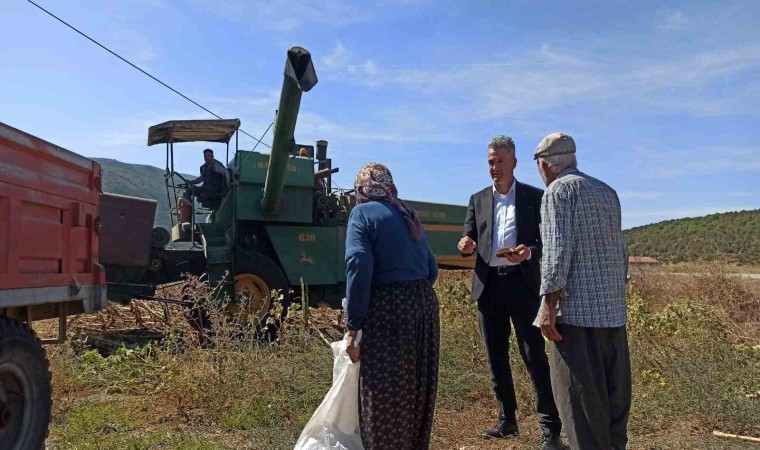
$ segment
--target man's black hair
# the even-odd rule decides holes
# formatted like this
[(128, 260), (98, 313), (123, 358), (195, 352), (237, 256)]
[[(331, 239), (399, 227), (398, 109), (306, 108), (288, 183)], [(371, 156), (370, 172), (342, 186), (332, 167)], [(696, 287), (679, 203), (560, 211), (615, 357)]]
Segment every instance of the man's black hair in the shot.
[(204, 154), (208, 152), (212, 154), (213, 155), (214, 153), (212, 149), (206, 148), (208, 149), (203, 150), (203, 152)]

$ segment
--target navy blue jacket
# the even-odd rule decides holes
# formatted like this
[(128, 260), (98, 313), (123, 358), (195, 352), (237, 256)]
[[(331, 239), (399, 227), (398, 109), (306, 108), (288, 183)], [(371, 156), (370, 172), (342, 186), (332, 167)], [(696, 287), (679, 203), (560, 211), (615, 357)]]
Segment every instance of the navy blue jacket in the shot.
[(435, 258), (425, 235), (416, 242), (411, 236), (407, 224), (402, 215), (391, 203), (378, 201), (360, 204), (353, 208), (349, 218), (346, 239), (346, 271), (347, 279), (346, 296), (347, 302), (346, 313), (348, 330), (360, 330), (370, 302), (372, 288), (393, 283), (418, 280), (428, 280), (432, 285), (438, 277), (438, 268)]

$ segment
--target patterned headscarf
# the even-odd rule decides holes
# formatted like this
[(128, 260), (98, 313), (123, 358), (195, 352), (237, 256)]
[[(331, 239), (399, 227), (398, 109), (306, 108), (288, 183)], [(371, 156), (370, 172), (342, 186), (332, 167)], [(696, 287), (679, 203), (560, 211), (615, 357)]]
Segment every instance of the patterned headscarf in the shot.
[(372, 201), (386, 201), (390, 203), (399, 210), (406, 222), (412, 236), (415, 240), (419, 240), (423, 234), (423, 228), (416, 212), (414, 209), (398, 198), (398, 193), (391, 174), (388, 168), (381, 164), (377, 163), (368, 163), (363, 166), (358, 173), (355, 182), (355, 189), (358, 203), (364, 203)]

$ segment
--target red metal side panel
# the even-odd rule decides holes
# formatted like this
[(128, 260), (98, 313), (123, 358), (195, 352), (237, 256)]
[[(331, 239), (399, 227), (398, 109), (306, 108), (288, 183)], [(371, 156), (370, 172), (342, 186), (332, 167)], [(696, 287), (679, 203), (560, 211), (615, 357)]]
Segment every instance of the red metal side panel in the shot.
[(101, 168), (98, 163), (6, 125), (0, 122), (0, 289), (14, 289), (82, 285), (104, 285), (103, 273), (97, 267), (99, 246), (96, 220), (98, 216)]

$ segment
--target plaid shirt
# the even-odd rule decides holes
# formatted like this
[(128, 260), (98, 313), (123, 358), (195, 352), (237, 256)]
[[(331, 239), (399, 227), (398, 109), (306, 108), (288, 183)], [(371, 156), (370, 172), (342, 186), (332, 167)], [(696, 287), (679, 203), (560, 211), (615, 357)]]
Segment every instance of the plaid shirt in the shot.
[(572, 168), (561, 172), (556, 180), (549, 185), (542, 199), (541, 214), (542, 219), (541, 232), (543, 245), (541, 296), (562, 289), (557, 322), (581, 327), (614, 327), (626, 325), (626, 281), (628, 265), (628, 256), (621, 228), (621, 211), (618, 197), (615, 191), (603, 182)]

